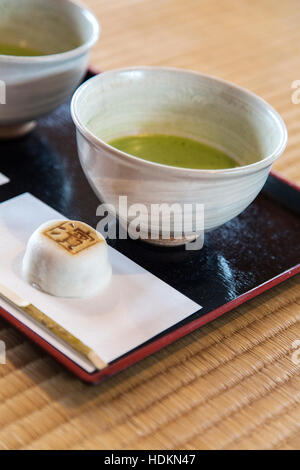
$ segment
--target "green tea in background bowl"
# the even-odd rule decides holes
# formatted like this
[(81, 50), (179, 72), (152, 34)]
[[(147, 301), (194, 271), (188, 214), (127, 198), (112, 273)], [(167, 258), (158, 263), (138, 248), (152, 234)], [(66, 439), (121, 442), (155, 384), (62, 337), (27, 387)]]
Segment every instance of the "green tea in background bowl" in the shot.
[(214, 170), (232, 168), (239, 166), (232, 158), (222, 151), (203, 143), (188, 138), (170, 135), (158, 134), (146, 134), (144, 135), (135, 135), (123, 137), (110, 141), (108, 144), (128, 154), (156, 163), (183, 168), (198, 169), (210, 169)]
[(0, 42), (0, 55), (24, 56), (26, 57), (37, 56), (41, 56), (46, 54), (34, 48), (29, 47), (24, 45), (5, 44)]

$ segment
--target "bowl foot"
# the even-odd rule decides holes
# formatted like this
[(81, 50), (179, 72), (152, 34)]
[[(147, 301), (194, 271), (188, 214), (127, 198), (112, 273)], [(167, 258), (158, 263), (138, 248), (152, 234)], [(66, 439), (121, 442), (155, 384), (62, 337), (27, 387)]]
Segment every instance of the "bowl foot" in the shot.
[[(162, 247), (177, 247), (186, 245), (190, 244), (191, 250), (196, 249), (201, 249), (203, 245), (203, 236), (201, 235), (196, 234), (194, 235), (186, 236), (186, 237), (178, 239), (173, 238), (167, 239), (153, 239), (149, 238), (147, 239), (140, 237), (142, 238), (140, 238), (143, 242)], [(195, 242), (194, 244), (192, 243)]]
[(32, 121), (18, 125), (14, 125), (0, 126), (0, 140), (3, 140), (14, 139), (22, 137), (31, 132), (36, 126), (36, 121)]

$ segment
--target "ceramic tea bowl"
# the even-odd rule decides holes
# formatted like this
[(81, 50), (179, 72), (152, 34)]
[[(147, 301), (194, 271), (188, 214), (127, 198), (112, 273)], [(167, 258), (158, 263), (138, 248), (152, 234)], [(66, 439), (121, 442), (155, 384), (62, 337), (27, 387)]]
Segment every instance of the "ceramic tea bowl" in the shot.
[[(152, 204), (176, 204), (174, 211), (164, 215), (164, 221), (172, 227), (177, 211), (183, 210), (185, 204), (204, 204), (204, 231), (216, 228), (238, 215), (251, 203), (264, 185), (272, 164), (281, 154), (286, 146), (287, 134), (285, 124), (277, 112), (261, 98), (246, 90), (214, 77), (190, 71), (157, 67), (138, 67), (105, 72), (89, 80), (78, 89), (73, 97), (71, 107), (72, 116), (76, 126), (79, 157), (84, 171), (92, 187), (100, 200), (114, 206), (121, 223), (128, 226), (134, 215), (124, 220), (124, 214), (118, 211), (119, 196), (127, 195), (127, 205), (143, 204), (151, 214)], [(114, 148), (107, 143), (122, 136), (148, 133), (168, 134), (192, 138), (222, 149), (236, 160), (240, 166), (222, 170), (208, 170), (180, 168), (151, 162), (132, 156)], [(168, 246), (181, 245), (198, 236), (202, 229), (201, 222), (193, 221), (181, 236), (171, 230), (169, 236), (162, 237), (162, 220), (156, 220), (155, 230), (160, 234), (158, 238), (148, 238), (152, 228), (150, 218), (145, 216), (140, 225), (141, 238), (148, 242)]]
[(69, 0), (22, 0), (14, 1), (0, 0), (0, 44), (5, 44), (28, 48), (40, 51), (42, 55), (33, 56), (13, 55), (0, 55), (0, 137), (14, 137), (28, 132), (34, 125), (32, 121), (53, 110), (70, 97), (84, 76), (88, 63), (90, 51), (99, 36), (99, 25), (93, 14), (83, 7)]

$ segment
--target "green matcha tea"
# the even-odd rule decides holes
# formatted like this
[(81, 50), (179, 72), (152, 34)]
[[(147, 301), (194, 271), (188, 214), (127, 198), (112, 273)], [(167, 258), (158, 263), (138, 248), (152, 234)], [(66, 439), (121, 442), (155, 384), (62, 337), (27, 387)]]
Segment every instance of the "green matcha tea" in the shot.
[(224, 169), (239, 166), (233, 159), (223, 152), (215, 148), (197, 141), (187, 138), (170, 135), (152, 134), (147, 135), (140, 135), (128, 136), (112, 140), (108, 144), (124, 152), (148, 161), (178, 167), (194, 169)]
[(9, 44), (0, 43), (0, 55), (4, 55), (23, 56), (38, 56), (45, 55), (44, 53), (38, 50), (32, 48)]

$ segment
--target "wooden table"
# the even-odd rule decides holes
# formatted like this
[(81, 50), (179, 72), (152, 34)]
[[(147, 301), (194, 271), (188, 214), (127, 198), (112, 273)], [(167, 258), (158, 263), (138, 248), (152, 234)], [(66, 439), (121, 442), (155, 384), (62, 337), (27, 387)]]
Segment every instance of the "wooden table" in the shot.
[[(8, 347), (8, 364), (0, 367), (0, 448), (75, 449), (153, 449), (275, 448), (286, 449), (300, 448), (300, 366), (292, 362), (293, 342), (300, 337), (300, 297), (298, 276), (251, 301), (210, 325), (204, 327), (97, 387), (91, 387), (81, 383), (10, 327), (1, 323), (0, 335)], [(231, 80), (259, 94), (276, 107), (287, 123), (289, 134), (288, 148), (275, 167), (280, 173), (300, 184), (300, 105), (292, 104), (292, 82), (300, 78), (300, 13), (298, 0), (225, 0), (86, 0), (86, 4), (97, 14), (102, 25), (102, 36), (92, 55), (92, 64), (103, 70), (124, 66), (145, 64), (174, 66), (193, 69)]]

